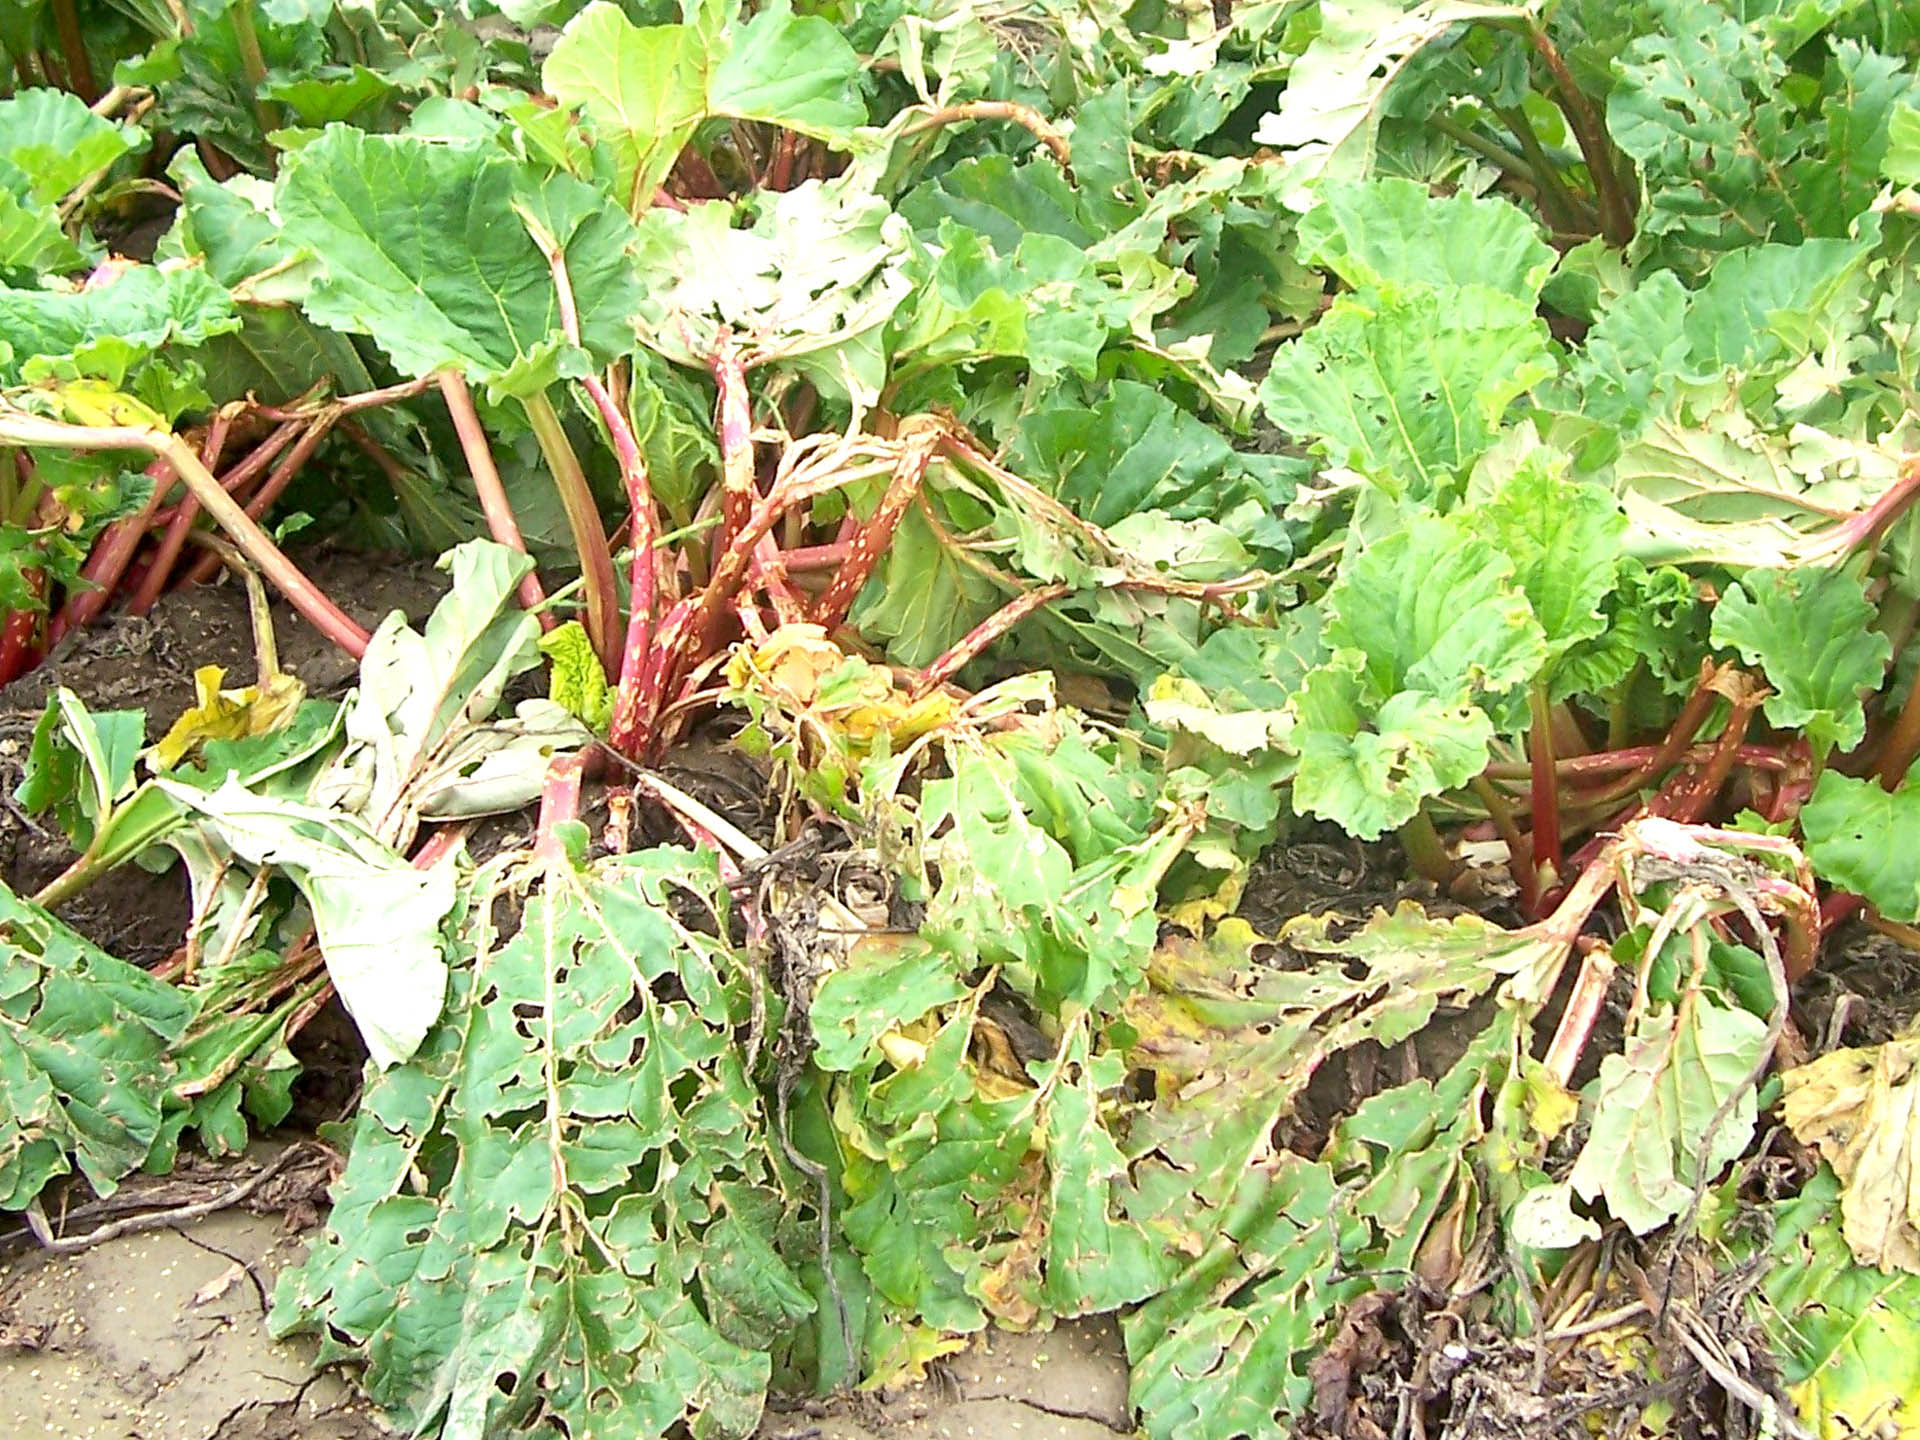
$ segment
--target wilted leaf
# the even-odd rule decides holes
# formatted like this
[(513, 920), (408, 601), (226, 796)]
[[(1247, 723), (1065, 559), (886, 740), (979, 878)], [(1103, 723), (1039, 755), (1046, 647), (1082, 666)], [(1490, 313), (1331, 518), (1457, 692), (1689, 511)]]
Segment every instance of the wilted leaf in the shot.
[[(1686, 998), (1678, 1009), (1644, 1015), (1621, 1054), (1606, 1056), (1590, 1092), (1594, 1107), (1587, 1142), (1570, 1176), (1573, 1191), (1585, 1200), (1604, 1199), (1611, 1213), (1637, 1234), (1645, 1234), (1684, 1213), (1692, 1202), (1697, 1179), (1711, 1176), (1744, 1151), (1753, 1133), (1756, 1105), (1750, 1084), (1766, 1038), (1767, 1022), (1743, 1009), (1724, 1007), (1702, 991)], [(1728, 1097), (1737, 1096), (1716, 1129), (1712, 1123)]]
[[(335, 1356), (365, 1359), (369, 1394), (411, 1426), (429, 1423), (444, 1409), (450, 1435), (532, 1435), (552, 1421), (606, 1440), (651, 1440), (686, 1422), (697, 1435), (745, 1437), (758, 1425), (772, 1344), (813, 1308), (774, 1243), (785, 1206), (758, 1100), (734, 1037), (748, 1022), (752, 977), (725, 943), (725, 890), (712, 860), (658, 850), (605, 861), (590, 872), (549, 867), (512, 941), (490, 944), (484, 912), (475, 916), (473, 967), (460, 973), (455, 1007), (414, 1060), (370, 1084), (327, 1232), (303, 1266), (282, 1276), (273, 1320), (279, 1331), (317, 1330)], [(688, 929), (675, 915), (702, 910), (712, 928)], [(415, 1165), (422, 1152), (439, 1157), (429, 1176)]]
[(151, 751), (152, 760), (160, 771), (172, 770), (191, 752), (209, 740), (235, 740), (272, 733), (289, 723), (305, 697), (305, 687), (296, 676), (282, 671), (265, 685), (222, 690), (224, 671), (220, 666), (200, 666), (194, 674), (197, 703), (185, 711)]
[(1798, 1139), (1818, 1150), (1840, 1179), (1842, 1230), (1855, 1259), (1889, 1274), (1899, 1269), (1920, 1275), (1920, 1035), (1910, 1032), (1873, 1048), (1835, 1050), (1784, 1073), (1784, 1118)]

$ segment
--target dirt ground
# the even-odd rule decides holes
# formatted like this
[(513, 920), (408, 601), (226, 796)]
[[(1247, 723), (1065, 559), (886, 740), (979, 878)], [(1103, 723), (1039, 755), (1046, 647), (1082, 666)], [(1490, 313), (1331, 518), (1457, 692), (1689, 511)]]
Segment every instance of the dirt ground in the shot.
[[(185, 1225), (127, 1235), (70, 1255), (43, 1254), (13, 1216), (0, 1217), (0, 1440), (369, 1440), (389, 1433), (343, 1375), (313, 1372), (311, 1342), (274, 1343), (264, 1323), (275, 1275), (304, 1252), (303, 1230), (317, 1219), (311, 1194), (287, 1202), (227, 1208)], [(1095, 1440), (1131, 1432), (1120, 1338), (1110, 1322), (1066, 1327), (1040, 1336), (997, 1335), (945, 1363), (927, 1383), (883, 1397), (774, 1403), (762, 1440), (954, 1440), (1003, 1436), (1031, 1440)], [(193, 701), (193, 667), (219, 663), (233, 685), (252, 680), (253, 642), (241, 587), (222, 584), (167, 596), (146, 619), (121, 618), (74, 637), (33, 674), (0, 692), (0, 793), (12, 792), (32, 729), (53, 686), (67, 684), (96, 709), (144, 707), (153, 738)], [(152, 876), (128, 866), (62, 909), (63, 918), (115, 953), (141, 963), (161, 958), (177, 945), (188, 913), (181, 875)], [(427, 565), (321, 555), (302, 562), (369, 630), (393, 607), (420, 622), (444, 588), (444, 576)], [(317, 696), (338, 696), (354, 681), (354, 664), (283, 606), (275, 605), (280, 660)], [(72, 858), (63, 840), (0, 808), (0, 873), (23, 892), (45, 884)], [(219, 1193), (290, 1140), (262, 1141), (241, 1161), (155, 1180), (137, 1176), (120, 1193), (160, 1207)], [(308, 1125), (339, 1118), (347, 1087), (320, 1083), (332, 1068), (310, 1054), (295, 1117)]]
[[(305, 1241), (277, 1215), (234, 1208), (181, 1228), (136, 1233), (72, 1255), (50, 1256), (16, 1243), (0, 1253), (0, 1436), (8, 1440), (370, 1440), (389, 1433), (341, 1375), (311, 1371), (312, 1343), (270, 1341), (264, 1321), (276, 1273), (301, 1255)], [(761, 1440), (1104, 1440), (1131, 1432), (1126, 1402), (1126, 1369), (1112, 1324), (1066, 1325), (1047, 1335), (993, 1335), (945, 1364), (928, 1382), (893, 1394), (824, 1404), (788, 1401), (770, 1407)], [(247, 1159), (256, 1163), (276, 1147), (263, 1143)]]

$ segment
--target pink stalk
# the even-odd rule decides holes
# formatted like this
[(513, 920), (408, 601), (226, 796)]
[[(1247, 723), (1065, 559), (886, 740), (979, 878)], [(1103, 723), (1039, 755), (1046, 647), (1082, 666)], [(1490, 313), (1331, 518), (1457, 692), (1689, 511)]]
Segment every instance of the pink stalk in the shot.
[(919, 493), (939, 439), (939, 431), (924, 431), (914, 437), (903, 451), (887, 488), (873, 512), (847, 548), (846, 557), (814, 608), (814, 619), (830, 632), (844, 624), (853, 604), (870, 577), (879, 557), (891, 544), (901, 518)]
[(560, 826), (578, 820), (585, 752), (574, 752), (555, 756), (549, 763), (542, 791), (533, 854), (543, 865), (556, 868), (569, 863), (565, 845), (559, 838)]
[[(8, 613), (0, 630), (0, 686), (5, 686), (31, 669), (36, 657), (36, 640), (41, 612), (33, 608), (22, 608)], [(43, 595), (46, 583), (44, 571), (37, 569), (23, 569), (22, 577), (36, 595)]]
[[(245, 513), (256, 521), (262, 518), (289, 485), (331, 431), (337, 417), (330, 412), (323, 412), (273, 469), (245, 505)], [(216, 554), (209, 554), (196, 561), (188, 571), (183, 583), (191, 585), (205, 584), (212, 579), (222, 563)]]
[[(463, 377), (457, 371), (442, 371), (435, 377), (453, 421), (489, 531), (495, 542), (523, 554), (528, 553), (470, 392)], [(536, 573), (530, 572), (521, 582), (517, 593), (523, 608), (544, 615), (545, 593)]]
[(1026, 592), (978, 624), (965, 636), (932, 662), (921, 674), (911, 689), (911, 698), (917, 699), (932, 691), (1026, 618), (1044, 606), (1071, 593), (1072, 587), (1062, 584), (1053, 584)]
[(647, 656), (637, 684), (628, 686), (625, 675), (615, 698), (609, 738), (617, 752), (642, 763), (652, 758), (652, 746), (662, 698), (672, 670), (678, 665), (680, 649), (693, 629), (698, 613), (694, 599), (684, 599), (671, 606), (657, 631), (651, 653)]
[(609, 432), (622, 471), (631, 511), (628, 532), (633, 554), (630, 570), (630, 610), (618, 681), (622, 687), (636, 683), (651, 647), (657, 597), (655, 543), (660, 530), (647, 468), (630, 425), (608, 389), (597, 377), (589, 376), (582, 381)]
[[(184, 496), (166, 523), (152, 561), (128, 605), (128, 614), (146, 615), (164, 592), (201, 508), (191, 493)], [(255, 478), (293, 439), (302, 427), (300, 422), (283, 422), (241, 462), (219, 480), (230, 493)], [(209, 453), (203, 452), (203, 461), (211, 471), (217, 465), (226, 435), (221, 431), (222, 446), (213, 449), (209, 436)], [(226, 421), (224, 414), (215, 419), (216, 432)]]
[(718, 388), (717, 427), (722, 459), (722, 524), (712, 546), (717, 565), (741, 530), (745, 528), (756, 499), (750, 406), (743, 359), (731, 336), (722, 333), (710, 365)]
[(296, 610), (356, 659), (363, 655), (369, 636), (305, 575), (209, 473), (191, 448), (169, 431), (139, 426), (94, 427), (68, 424), (15, 413), (0, 412), (0, 442), (91, 450), (142, 449), (168, 461), (200, 503), (247, 557), (286, 595)]
[(70, 630), (91, 624), (112, 597), (151, 524), (152, 517), (173, 482), (173, 467), (164, 459), (154, 459), (144, 471), (153, 482), (152, 493), (140, 512), (109, 525), (94, 545), (80, 574), (90, 588), (75, 590), (48, 626), (49, 644), (56, 643)]
[(1584, 954), (1577, 980), (1543, 1062), (1545, 1066), (1563, 1088), (1569, 1084), (1575, 1067), (1603, 1007), (1607, 991), (1617, 968), (1607, 947), (1596, 941)]

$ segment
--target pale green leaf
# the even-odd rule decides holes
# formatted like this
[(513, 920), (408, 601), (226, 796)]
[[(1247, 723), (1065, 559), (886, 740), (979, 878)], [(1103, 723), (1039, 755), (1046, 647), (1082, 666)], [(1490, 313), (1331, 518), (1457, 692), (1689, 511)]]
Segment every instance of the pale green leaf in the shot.
[(1830, 769), (1823, 772), (1800, 816), (1807, 856), (1819, 875), (1842, 889), (1862, 896), (1887, 918), (1907, 925), (1920, 921), (1920, 849), (1906, 841), (1920, 832), (1920, 786), (1910, 776), (1892, 793), (1869, 780), (1848, 777)]
[(1480, 198), (1464, 191), (1437, 198), (1423, 184), (1385, 176), (1359, 183), (1333, 183), (1321, 187), (1316, 205), (1298, 221), (1301, 261), (1331, 270), (1355, 290), (1373, 285), (1421, 283), (1438, 287), (1483, 285), (1529, 302), (1536, 300), (1558, 257), (1528, 214), (1504, 200)]

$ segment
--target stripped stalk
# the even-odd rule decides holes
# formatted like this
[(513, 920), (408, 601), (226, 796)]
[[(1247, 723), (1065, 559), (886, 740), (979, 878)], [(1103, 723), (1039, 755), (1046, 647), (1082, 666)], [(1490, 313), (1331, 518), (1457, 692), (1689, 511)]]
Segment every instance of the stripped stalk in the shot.
[(630, 606), (623, 650), (619, 664), (611, 732), (612, 744), (633, 759), (629, 745), (639, 742), (641, 731), (641, 689), (652, 651), (657, 600), (655, 548), (659, 524), (647, 467), (629, 423), (605, 386), (592, 376), (584, 382), (608, 429), (619, 458), (631, 508), (629, 539), (632, 550), (630, 574)]
[(1056, 583), (1026, 592), (978, 624), (921, 672), (911, 688), (910, 698), (917, 700), (938, 687), (1030, 615), (1045, 605), (1072, 593), (1072, 586)]
[(1610, 950), (1603, 942), (1595, 941), (1585, 952), (1575, 985), (1542, 1063), (1564, 1089), (1569, 1085), (1576, 1065), (1603, 1007), (1606, 995), (1617, 968)]
[(939, 432), (929, 429), (915, 433), (908, 440), (880, 502), (847, 549), (831, 582), (816, 604), (813, 619), (831, 631), (845, 623), (853, 603), (871, 575), (879, 557), (891, 543), (902, 516), (919, 493), (939, 440)]
[(282, 591), (298, 612), (357, 660), (364, 653), (369, 636), (286, 557), (276, 544), (231, 497), (188, 445), (170, 431), (137, 425), (99, 426), (76, 425), (0, 410), (0, 442), (86, 450), (142, 449), (168, 461), (190, 492), (252, 562)]
[[(465, 378), (455, 371), (442, 371), (435, 377), (452, 419), (491, 537), (498, 543), (522, 554), (528, 553)], [(523, 608), (544, 614), (545, 592), (536, 572), (530, 571), (521, 582), (517, 593)]]
[(521, 400), (559, 494), (581, 563), (585, 594), (585, 625), (597, 655), (610, 675), (621, 658), (617, 590), (613, 561), (606, 533), (583, 468), (547, 395), (541, 391)]
[(718, 390), (716, 424), (722, 459), (722, 483), (723, 523), (714, 541), (715, 565), (747, 523), (756, 498), (750, 405), (742, 356), (730, 335), (722, 334), (710, 364)]

